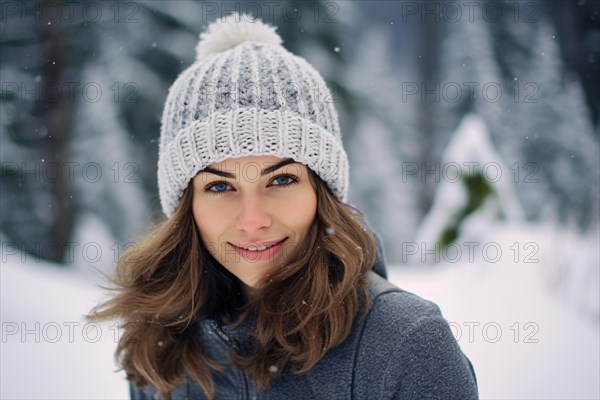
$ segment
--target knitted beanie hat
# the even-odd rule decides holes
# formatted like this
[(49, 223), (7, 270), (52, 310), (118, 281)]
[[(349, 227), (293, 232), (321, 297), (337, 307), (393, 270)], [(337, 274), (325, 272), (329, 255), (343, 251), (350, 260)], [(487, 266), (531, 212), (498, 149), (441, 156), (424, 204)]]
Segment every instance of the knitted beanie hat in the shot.
[(281, 46), (282, 40), (272, 27), (246, 14), (233, 13), (210, 24), (205, 32), (201, 33), (194, 63), (180, 74), (169, 90), (162, 117), (158, 167), (158, 184), (162, 209), (167, 217), (171, 217), (178, 205), (183, 192), (195, 175), (210, 164), (236, 157), (266, 155), (290, 158), (311, 168), (328, 186), (336, 198), (346, 203), (349, 169), (346, 153), (343, 148), (338, 119), (331, 94), (322, 77), (306, 60), (289, 52)]

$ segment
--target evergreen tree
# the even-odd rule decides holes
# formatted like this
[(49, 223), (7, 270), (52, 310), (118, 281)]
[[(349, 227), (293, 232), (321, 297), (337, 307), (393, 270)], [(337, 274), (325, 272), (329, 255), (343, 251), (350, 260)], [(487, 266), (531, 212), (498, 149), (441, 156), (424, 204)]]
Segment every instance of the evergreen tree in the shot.
[(437, 248), (440, 252), (460, 238), (464, 241), (477, 240), (478, 238), (465, 237), (463, 230), (466, 225), (471, 225), (480, 218), (485, 221), (479, 229), (490, 229), (496, 221), (520, 221), (525, 217), (510, 178), (498, 173), (507, 167), (492, 143), (489, 130), (484, 120), (476, 114), (467, 114), (460, 123), (442, 157), (442, 162), (447, 168), (436, 194), (432, 208), (422, 222), (417, 237), (417, 242), (421, 246), (423, 242), (427, 249)]
[(390, 45), (389, 33), (384, 30), (371, 30), (358, 41), (357, 46), (360, 50), (348, 70), (345, 80), (354, 96), (358, 112), (355, 117), (354, 134), (348, 150), (351, 161), (351, 177), (352, 197), (358, 206), (366, 212), (374, 226), (384, 239), (388, 258), (394, 261), (401, 261), (401, 248), (400, 243), (411, 239), (415, 232), (417, 223), (420, 216), (417, 204), (417, 189), (420, 177), (418, 174), (406, 174), (406, 166), (416, 164), (408, 156), (414, 154), (419, 143), (414, 130), (414, 103), (402, 103), (399, 98), (402, 76), (407, 76), (409, 71), (399, 72), (391, 70)]

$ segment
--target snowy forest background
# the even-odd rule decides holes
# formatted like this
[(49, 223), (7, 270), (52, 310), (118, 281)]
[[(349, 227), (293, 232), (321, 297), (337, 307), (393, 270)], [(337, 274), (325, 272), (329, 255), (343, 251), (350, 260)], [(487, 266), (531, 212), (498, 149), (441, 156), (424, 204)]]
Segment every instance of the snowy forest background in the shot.
[(287, 48), (313, 64), (333, 90), (350, 162), (350, 203), (362, 210), (383, 241), (392, 282), (438, 303), (476, 369), (482, 398), (600, 398), (600, 276), (600, 92), (600, 2), (587, 1), (320, 1), (312, 2), (78, 1), (0, 2), (0, 156), (1, 160), (0, 237), (2, 242), (0, 398), (125, 398), (126, 388), (111, 359), (116, 331), (108, 324), (101, 329), (102, 338), (95, 341), (81, 317), (100, 297), (98, 269), (110, 273), (118, 256), (161, 216), (156, 179), (160, 117), (168, 88), (179, 73), (193, 62), (198, 35), (212, 20), (234, 10), (251, 13), (276, 26)]

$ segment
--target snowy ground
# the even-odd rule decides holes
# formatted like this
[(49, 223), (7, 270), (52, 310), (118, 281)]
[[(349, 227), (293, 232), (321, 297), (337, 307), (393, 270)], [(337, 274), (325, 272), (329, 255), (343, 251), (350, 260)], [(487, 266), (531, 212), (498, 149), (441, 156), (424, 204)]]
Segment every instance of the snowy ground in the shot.
[(9, 255), (8, 262), (1, 264), (1, 315), (2, 333), (0, 371), (0, 399), (128, 399), (127, 387), (123, 373), (117, 373), (113, 355), (116, 344), (115, 337), (120, 332), (109, 324), (98, 325), (88, 323), (82, 318), (103, 296), (100, 290), (92, 284), (90, 280), (56, 266), (43, 263), (27, 262), (21, 263)]
[[(389, 267), (390, 279), (399, 286), (436, 302), (449, 322), (463, 350), (475, 366), (482, 399), (599, 399), (600, 354), (597, 312), (597, 297), (576, 296), (576, 289), (551, 292), (553, 260), (557, 255), (550, 246), (554, 243), (539, 232), (508, 227), (495, 230), (494, 242), (503, 249), (503, 257), (498, 259), (490, 252), (485, 259), (476, 246), (472, 260), (465, 254), (457, 260), (447, 254), (455, 262), (440, 262), (437, 266)], [(20, 254), (6, 254), (3, 247), (1, 275), (1, 311), (2, 333), (0, 375), (1, 399), (127, 399), (127, 388), (123, 374), (117, 372), (113, 359), (117, 330), (109, 324), (98, 326), (86, 323), (81, 317), (104, 296), (84, 272), (73, 273), (52, 265), (27, 259), (23, 263)], [(537, 262), (525, 264), (523, 255), (514, 263), (514, 252), (507, 248), (516, 242), (521, 244), (531, 242), (531, 235), (537, 235), (538, 251), (533, 258)], [(572, 278), (572, 287), (588, 290), (583, 279)], [(598, 277), (587, 274), (586, 279), (596, 285)]]
[(506, 272), (497, 268), (485, 271), (488, 266), (454, 265), (449, 268), (432, 273), (420, 271), (416, 268), (410, 270), (394, 269), (390, 272), (390, 279), (401, 287), (434, 301), (440, 306), (463, 350), (473, 363), (476, 372), (481, 399), (599, 399), (600, 356), (598, 327), (574, 315), (571, 309), (545, 294), (534, 269)]

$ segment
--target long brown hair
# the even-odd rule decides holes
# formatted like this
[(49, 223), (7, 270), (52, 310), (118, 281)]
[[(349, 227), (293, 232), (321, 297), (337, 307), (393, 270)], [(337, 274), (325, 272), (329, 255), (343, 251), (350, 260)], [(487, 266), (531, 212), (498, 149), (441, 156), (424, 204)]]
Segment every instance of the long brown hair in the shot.
[[(376, 260), (376, 247), (373, 237), (361, 222), (363, 214), (353, 206), (338, 201), (326, 185), (312, 170), (308, 169), (310, 180), (317, 194), (317, 215), (305, 238), (290, 256), (287, 264), (263, 277), (258, 285), (259, 295), (249, 299), (244, 296), (240, 281), (215, 260), (202, 242), (192, 215), (192, 183), (188, 186), (174, 215), (157, 226), (134, 249), (130, 248), (119, 260), (114, 277), (110, 278), (115, 296), (96, 307), (87, 316), (89, 320), (121, 319), (123, 331), (115, 355), (130, 381), (138, 386), (150, 385), (156, 388), (164, 398), (170, 399), (170, 391), (184, 382), (183, 375), (184, 370), (195, 380), (209, 398), (213, 398), (215, 390), (211, 370), (222, 371), (223, 367), (208, 356), (194, 332), (193, 323), (216, 313), (235, 327), (248, 318), (253, 318), (251, 337), (254, 349), (248, 354), (239, 354), (232, 349), (230, 355), (231, 362), (246, 373), (260, 390), (265, 390), (286, 365), (296, 374), (306, 373), (332, 348), (342, 343), (350, 333), (355, 318), (361, 309), (360, 318), (364, 318), (370, 305), (367, 287), (364, 278)], [(230, 320), (230, 309), (243, 310)]]

